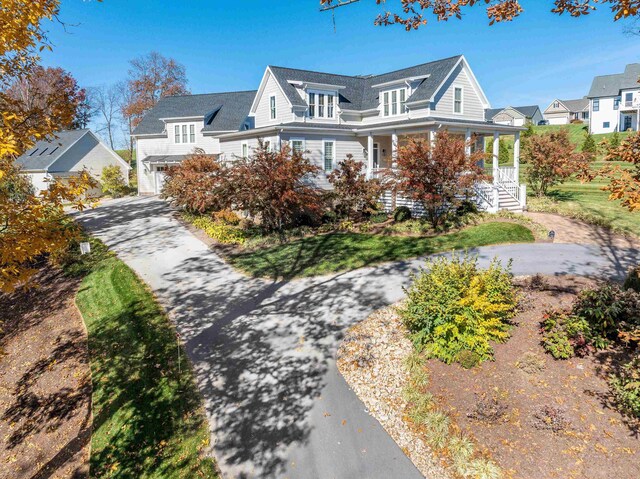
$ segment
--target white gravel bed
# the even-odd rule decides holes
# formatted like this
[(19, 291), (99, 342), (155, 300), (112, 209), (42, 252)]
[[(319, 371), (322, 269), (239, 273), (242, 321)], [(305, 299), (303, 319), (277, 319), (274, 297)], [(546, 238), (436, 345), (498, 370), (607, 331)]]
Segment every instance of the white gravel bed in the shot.
[(409, 374), (405, 365), (405, 360), (412, 352), (412, 346), (406, 335), (406, 331), (395, 311), (395, 307), (391, 306), (376, 312), (350, 329), (339, 349), (337, 363), (339, 370), (351, 388), (365, 404), (369, 413), (379, 422), (425, 477), (430, 478), (445, 479), (451, 477), (430, 449), (403, 418), (408, 404), (404, 401), (402, 392), (409, 379)]

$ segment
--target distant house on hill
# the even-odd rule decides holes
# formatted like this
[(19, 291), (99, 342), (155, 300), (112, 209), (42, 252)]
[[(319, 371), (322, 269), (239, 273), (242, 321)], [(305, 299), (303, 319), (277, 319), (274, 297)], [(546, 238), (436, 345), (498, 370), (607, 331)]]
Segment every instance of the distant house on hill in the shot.
[(523, 126), (529, 123), (537, 125), (539, 121), (543, 120), (543, 117), (539, 107), (535, 104), (530, 106), (512, 107), (488, 109), (486, 110), (485, 115), (486, 120), (494, 123), (515, 126)]
[(567, 100), (556, 99), (544, 110), (544, 119), (548, 121), (550, 125), (563, 125), (571, 123), (574, 120), (579, 120), (588, 123), (590, 119), (589, 106), (589, 102), (588, 98), (581, 98), (583, 99)]
[[(104, 167), (116, 165), (121, 169), (126, 182), (128, 183), (129, 164), (110, 148), (101, 141), (94, 133), (87, 129), (71, 130), (57, 132), (54, 139), (38, 141), (33, 148), (29, 150), (19, 157), (16, 162), (30, 179), (36, 191), (46, 190), (50, 181), (55, 179), (63, 181), (67, 178), (79, 174), (83, 169), (87, 169), (94, 178), (99, 179)], [(91, 192), (93, 194), (99, 194), (100, 190)]]

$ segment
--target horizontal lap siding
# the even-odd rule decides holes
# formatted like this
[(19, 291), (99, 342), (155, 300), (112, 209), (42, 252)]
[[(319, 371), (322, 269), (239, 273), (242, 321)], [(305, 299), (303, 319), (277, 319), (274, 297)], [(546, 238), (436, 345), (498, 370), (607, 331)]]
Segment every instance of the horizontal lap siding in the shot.
[[(284, 96), (279, 86), (273, 76), (269, 75), (263, 92), (258, 102), (255, 113), (255, 126), (256, 128), (290, 122), (294, 120), (291, 106)], [(276, 112), (277, 118), (271, 121), (270, 114), (270, 97), (276, 95)]]
[[(432, 115), (438, 117), (473, 119), (484, 120), (484, 108), (480, 96), (476, 91), (472, 83), (469, 74), (461, 64), (451, 76), (449, 80), (443, 85), (442, 93), (436, 96), (432, 109)], [(463, 87), (463, 114), (454, 114), (454, 87)]]

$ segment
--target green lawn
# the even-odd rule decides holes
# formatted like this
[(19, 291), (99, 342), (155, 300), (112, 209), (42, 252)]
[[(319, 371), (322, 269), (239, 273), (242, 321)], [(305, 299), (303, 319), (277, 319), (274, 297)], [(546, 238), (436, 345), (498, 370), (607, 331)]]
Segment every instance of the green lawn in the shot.
[(82, 257), (66, 267), (69, 274), (85, 274), (76, 301), (87, 326), (93, 387), (93, 430), (90, 462), (92, 478), (168, 478), (217, 477), (214, 461), (202, 454), (208, 445), (209, 434), (193, 375), (172, 325), (145, 285), (123, 262), (108, 253), (101, 243), (94, 241), (90, 258)]
[(382, 262), (406, 259), (438, 252), (504, 243), (522, 243), (534, 241), (533, 233), (525, 227), (518, 224), (503, 222), (490, 222), (445, 235), (430, 237), (386, 236), (379, 235), (354, 233), (338, 233), (312, 236), (288, 243), (269, 248), (235, 254), (229, 258), (230, 263), (252, 276), (278, 278), (287, 278), (318, 275), (350, 270)]

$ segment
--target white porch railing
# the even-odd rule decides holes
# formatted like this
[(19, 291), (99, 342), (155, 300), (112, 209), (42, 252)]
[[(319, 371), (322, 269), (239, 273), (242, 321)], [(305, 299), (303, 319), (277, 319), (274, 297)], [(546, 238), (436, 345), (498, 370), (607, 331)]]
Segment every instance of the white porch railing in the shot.
[(503, 168), (498, 168), (497, 173), (497, 183), (499, 187), (501, 187), (520, 204), (522, 204), (521, 197), (521, 189), (519, 183), (515, 181), (515, 168), (511, 167), (507, 167)]

